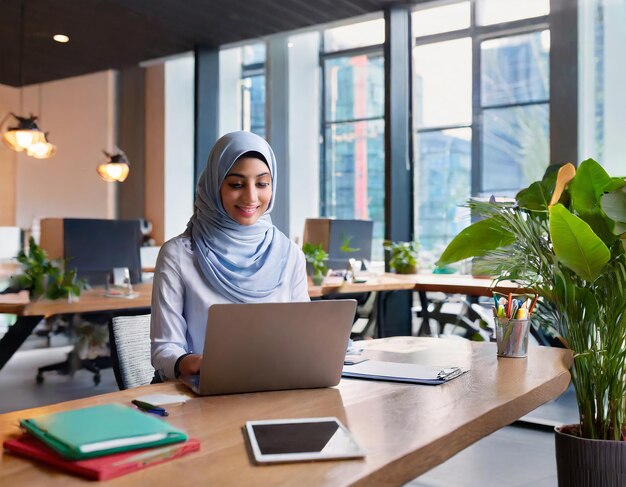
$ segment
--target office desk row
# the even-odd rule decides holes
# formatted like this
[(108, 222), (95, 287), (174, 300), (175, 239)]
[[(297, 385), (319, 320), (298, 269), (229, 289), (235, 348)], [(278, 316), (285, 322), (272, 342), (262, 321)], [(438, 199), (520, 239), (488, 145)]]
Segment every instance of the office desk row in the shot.
[[(0, 295), (0, 312), (18, 315), (17, 321), (0, 340), (0, 370), (28, 337), (42, 318), (62, 314), (112, 311), (117, 312), (125, 312), (131, 310), (146, 310), (150, 307), (152, 287), (150, 283), (143, 283), (134, 286), (134, 291), (139, 295), (133, 299), (105, 297), (103, 288), (96, 288), (83, 292), (78, 300), (58, 300), (54, 301), (42, 300), (30, 302), (27, 293), (23, 292), (18, 295)], [(508, 282), (500, 283), (494, 289), (491, 279), (475, 278), (471, 276), (425, 275), (407, 275), (386, 274), (369, 276), (366, 283), (345, 283), (340, 280), (330, 280), (321, 286), (310, 286), (309, 294), (312, 299), (330, 294), (357, 293), (380, 291), (416, 290), (422, 294), (425, 290), (467, 294), (475, 296), (489, 296), (495, 290), (502, 292), (515, 291), (519, 289), (516, 284)]]
[[(393, 337), (363, 342), (365, 356), (371, 359), (469, 367), (469, 372), (443, 385), (433, 386), (345, 379), (335, 388), (270, 392), (209, 397), (196, 397), (176, 406), (168, 406), (168, 421), (202, 442), (199, 452), (110, 481), (114, 486), (155, 485), (231, 485), (286, 486), (299, 485), (334, 486), (353, 485), (396, 486), (411, 480), (475, 442), (561, 394), (567, 388), (572, 357), (568, 350), (544, 347), (530, 347), (527, 359), (497, 358), (495, 344), (417, 337)], [(365, 459), (258, 466), (254, 464), (247, 450), (242, 427), (247, 420), (273, 419), (336, 416), (350, 429), (366, 454)], [(0, 442), (19, 434), (18, 421), (35, 415), (112, 402), (127, 404), (134, 398), (153, 393), (188, 393), (181, 384), (165, 383), (102, 395), (59, 404), (0, 415)], [(0, 485), (19, 485), (40, 486), (85, 484), (85, 481), (40, 465), (34, 468), (32, 462), (4, 453), (0, 459)]]

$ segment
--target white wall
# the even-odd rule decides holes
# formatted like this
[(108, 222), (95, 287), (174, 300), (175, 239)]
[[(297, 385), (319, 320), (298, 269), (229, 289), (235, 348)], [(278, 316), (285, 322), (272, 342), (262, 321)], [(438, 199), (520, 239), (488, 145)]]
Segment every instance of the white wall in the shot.
[(626, 0), (604, 2), (605, 38), (604, 78), (605, 82), (604, 101), (605, 124), (604, 128), (605, 138), (604, 159), (603, 166), (611, 176), (626, 176), (626, 143), (624, 118), (626, 111), (626, 67), (624, 49), (626, 45)]
[[(626, 0), (579, 0), (579, 148), (580, 160), (595, 158), (612, 177), (626, 175), (626, 140), (623, 119), (626, 112), (626, 65), (624, 61), (624, 46), (626, 46), (626, 30), (624, 22), (626, 18)], [(599, 39), (595, 34), (598, 27), (595, 19), (596, 9), (600, 3), (604, 7), (603, 45), (595, 45)], [(599, 103), (603, 114), (601, 130), (597, 130), (597, 121), (596, 108)], [(597, 51), (603, 53), (601, 76), (597, 76)], [(604, 98), (599, 98), (600, 92)]]
[(319, 216), (320, 197), (319, 190), (320, 157), (319, 148), (320, 113), (319, 60), (319, 32), (308, 32), (289, 36), (289, 141), (289, 203), (290, 207), (289, 220), (289, 236), (301, 243), (305, 219)]
[(194, 57), (190, 55), (165, 62), (165, 107), (164, 182), (165, 186), (164, 191), (165, 200), (164, 205), (164, 236), (166, 240), (182, 233), (185, 229), (188, 221), (193, 212), (194, 174)]
[(112, 150), (114, 141), (115, 77), (113, 71), (109, 71), (24, 87), (23, 92), (23, 114), (32, 112), (40, 116), (40, 128), (49, 133), (49, 140), (58, 147), (54, 158), (38, 160), (21, 153), (17, 154), (16, 185), (16, 225), (29, 229), (34, 217), (65, 217), (112, 218), (116, 217), (115, 186), (100, 179), (96, 171), (96, 166), (104, 160), (102, 149)]
[(241, 130), (242, 126), (242, 118), (241, 95), (240, 83), (241, 69), (241, 47), (220, 50), (219, 57), (219, 137), (230, 132)]

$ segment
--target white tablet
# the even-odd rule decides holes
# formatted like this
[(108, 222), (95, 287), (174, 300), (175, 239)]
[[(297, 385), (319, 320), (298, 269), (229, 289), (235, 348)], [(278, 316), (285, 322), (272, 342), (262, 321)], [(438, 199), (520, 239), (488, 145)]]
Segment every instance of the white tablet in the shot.
[(345, 426), (336, 417), (322, 417), (320, 418), (306, 418), (275, 420), (246, 421), (246, 430), (255, 460), (259, 463), (290, 462), (301, 461), (357, 458), (366, 456)]

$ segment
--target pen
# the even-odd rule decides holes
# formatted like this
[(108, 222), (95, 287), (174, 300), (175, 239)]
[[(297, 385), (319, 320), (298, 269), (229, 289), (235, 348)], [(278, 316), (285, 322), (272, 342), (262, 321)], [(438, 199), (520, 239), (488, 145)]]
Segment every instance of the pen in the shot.
[(511, 318), (512, 300), (512, 293), (510, 293), (508, 294), (507, 311), (507, 318)]
[(144, 411), (149, 412), (163, 416), (168, 416), (169, 413), (163, 408), (153, 405), (149, 403), (134, 399), (136, 400), (130, 401), (140, 409)]
[(167, 411), (162, 408), (158, 408), (160, 409), (149, 409), (143, 410), (143, 411), (161, 416), (168, 416), (169, 414)]
[(537, 294), (536, 294), (528, 311), (528, 315), (530, 316), (533, 311), (538, 299), (539, 295)]

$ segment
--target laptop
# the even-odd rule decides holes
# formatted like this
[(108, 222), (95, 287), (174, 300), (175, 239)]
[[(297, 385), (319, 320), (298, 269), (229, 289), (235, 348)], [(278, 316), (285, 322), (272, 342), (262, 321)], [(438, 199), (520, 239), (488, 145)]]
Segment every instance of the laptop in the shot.
[(182, 377), (182, 381), (199, 395), (215, 395), (265, 391), (327, 387), (337, 385), (340, 380), (345, 355), (356, 309), (356, 300), (323, 300), (310, 302), (219, 304), (212, 305), (209, 309), (203, 357), (199, 375)]

